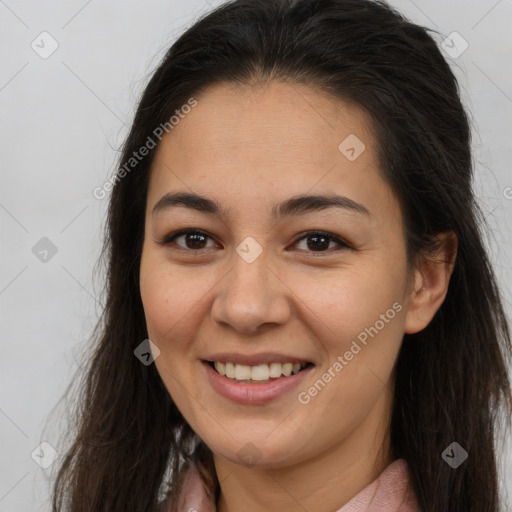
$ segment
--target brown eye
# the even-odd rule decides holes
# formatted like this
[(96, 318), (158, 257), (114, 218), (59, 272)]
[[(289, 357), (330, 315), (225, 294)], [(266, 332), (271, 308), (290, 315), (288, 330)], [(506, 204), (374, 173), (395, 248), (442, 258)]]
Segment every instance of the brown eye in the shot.
[(295, 241), (294, 245), (301, 241), (306, 240), (306, 249), (299, 249), (308, 252), (327, 252), (329, 249), (329, 245), (333, 242), (338, 245), (338, 249), (341, 248), (352, 248), (349, 244), (341, 240), (333, 235), (329, 233), (323, 232), (308, 232)]
[[(172, 233), (164, 238), (164, 240), (160, 243), (163, 245), (170, 245), (174, 244), (183, 249), (195, 251), (209, 248), (213, 246), (207, 246), (207, 240), (212, 238), (202, 231), (188, 229), (190, 230), (182, 230)], [(184, 239), (182, 243), (178, 243), (175, 241), (180, 239)]]
[[(200, 230), (194, 229), (183, 229), (170, 234), (163, 239), (160, 244), (166, 246), (170, 246), (174, 245), (182, 249), (198, 252), (198, 251), (211, 248), (217, 246), (210, 235)], [(338, 248), (333, 250), (339, 250), (344, 248), (353, 249), (348, 243), (329, 233), (318, 231), (311, 231), (304, 234), (294, 242), (293, 246), (304, 240), (306, 241), (306, 248), (298, 249), (305, 252), (318, 253), (331, 253), (333, 248), (329, 246), (334, 242)], [(208, 239), (212, 240), (213, 245), (208, 245)], [(179, 243), (176, 241), (181, 239), (184, 240)]]

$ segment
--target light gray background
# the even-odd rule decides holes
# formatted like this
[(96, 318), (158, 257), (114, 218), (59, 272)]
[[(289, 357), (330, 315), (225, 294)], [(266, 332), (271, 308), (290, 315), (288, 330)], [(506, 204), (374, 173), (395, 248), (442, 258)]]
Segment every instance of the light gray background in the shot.
[[(150, 73), (172, 41), (201, 14), (221, 2), (210, 0), (155, 0), (148, 2), (109, 0), (36, 1), (0, 0), (0, 127), (1, 153), (0, 219), (2, 234), (0, 277), (0, 299), (2, 330), (0, 406), (0, 512), (47, 510), (51, 469), (43, 470), (31, 459), (31, 453), (43, 440), (58, 447), (60, 415), (48, 425), (49, 414), (69, 384), (100, 310), (99, 283), (92, 275), (100, 248), (102, 227), (108, 198), (100, 201), (91, 194), (114, 170), (119, 148), (131, 120), (137, 100)], [(511, 34), (512, 0), (391, 0), (391, 4), (418, 23), (437, 29), (446, 36), (457, 30), (470, 46), (457, 59), (451, 59), (475, 126), (474, 151), (477, 173), (476, 188), (495, 235), (489, 246), (500, 279), (510, 315), (512, 245), (509, 220), (512, 210), (511, 136), (512, 92), (512, 38)], [(30, 46), (43, 30), (49, 32), (60, 46), (51, 56), (44, 60)], [(31, 250), (42, 237), (48, 237), (59, 251), (45, 263), (39, 260)], [(503, 459), (502, 478), (512, 497), (511, 458)]]

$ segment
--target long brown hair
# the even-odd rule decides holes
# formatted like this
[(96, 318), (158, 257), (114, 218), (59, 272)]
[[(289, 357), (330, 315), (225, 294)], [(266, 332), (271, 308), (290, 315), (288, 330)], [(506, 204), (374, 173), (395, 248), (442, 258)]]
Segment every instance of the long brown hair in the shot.
[[(512, 395), (506, 367), (512, 353), (509, 329), (494, 275), (483, 242), (484, 220), (473, 193), (470, 125), (459, 95), (458, 83), (428, 29), (413, 24), (383, 2), (368, 0), (233, 0), (209, 12), (175, 41), (153, 74), (143, 94), (119, 161), (121, 170), (162, 124), (192, 97), (200, 99), (201, 92), (216, 82), (250, 83), (254, 81), (280, 79), (319, 88), (341, 99), (357, 103), (372, 116), (379, 144), (381, 171), (399, 200), (404, 214), (409, 260), (431, 249), (436, 233), (453, 231), (458, 238), (458, 254), (446, 299), (428, 327), (416, 334), (405, 335), (396, 365), (396, 387), (390, 434), (394, 455), (407, 461), (421, 509), (425, 512), (499, 512), (496, 443), (500, 410), (510, 425)], [(53, 512), (156, 511), (158, 500), (170, 490), (175, 497), (184, 462), (197, 459), (212, 469), (212, 454), (179, 413), (153, 364), (146, 366), (133, 355), (136, 347), (148, 337), (139, 288), (139, 275), (149, 174), (155, 149), (128, 171), (117, 174), (110, 200), (103, 253), (107, 268), (106, 305), (93, 337), (94, 347), (81, 378), (71, 431), (72, 441), (59, 468), (53, 495)], [(453, 441), (459, 443), (470, 455), (464, 463), (454, 470), (440, 456)]]

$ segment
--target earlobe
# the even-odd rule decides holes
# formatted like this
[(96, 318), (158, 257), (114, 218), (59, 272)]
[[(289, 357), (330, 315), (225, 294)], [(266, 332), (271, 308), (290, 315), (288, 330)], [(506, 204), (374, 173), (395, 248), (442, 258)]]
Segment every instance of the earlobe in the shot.
[(455, 263), (457, 251), (457, 236), (452, 232), (437, 234), (437, 248), (434, 254), (421, 256), (421, 262), (414, 271), (414, 284), (410, 293), (405, 323), (405, 333), (412, 334), (420, 331), (428, 325), (442, 304), (447, 294), (450, 279)]

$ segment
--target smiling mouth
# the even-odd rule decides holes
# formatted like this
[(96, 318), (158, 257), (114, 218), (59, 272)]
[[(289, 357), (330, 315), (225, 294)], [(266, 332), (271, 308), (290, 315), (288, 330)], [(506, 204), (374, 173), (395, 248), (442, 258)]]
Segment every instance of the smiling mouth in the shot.
[(251, 365), (236, 364), (228, 362), (214, 361), (204, 361), (218, 373), (235, 382), (246, 383), (266, 383), (295, 375), (307, 368), (314, 366), (313, 363), (274, 363), (251, 366)]

